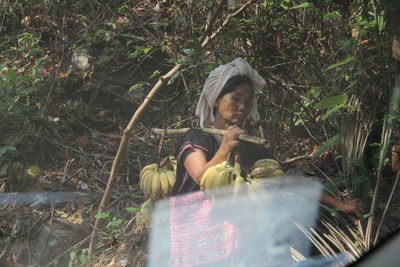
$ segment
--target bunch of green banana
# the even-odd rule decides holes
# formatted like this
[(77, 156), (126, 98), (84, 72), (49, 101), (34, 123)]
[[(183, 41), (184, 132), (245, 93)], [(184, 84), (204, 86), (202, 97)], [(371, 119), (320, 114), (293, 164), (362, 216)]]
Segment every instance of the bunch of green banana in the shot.
[(253, 178), (266, 178), (278, 176), (282, 176), (284, 173), (281, 168), (281, 166), (279, 162), (273, 159), (262, 159), (255, 162), (255, 163), (250, 170), (250, 177)]
[(140, 188), (145, 195), (153, 200), (157, 200), (159, 199), (168, 197), (173, 186), (175, 182), (175, 171), (173, 165), (168, 168), (162, 167), (164, 168), (158, 168), (157, 164), (153, 163), (145, 166), (142, 170), (140, 174)]

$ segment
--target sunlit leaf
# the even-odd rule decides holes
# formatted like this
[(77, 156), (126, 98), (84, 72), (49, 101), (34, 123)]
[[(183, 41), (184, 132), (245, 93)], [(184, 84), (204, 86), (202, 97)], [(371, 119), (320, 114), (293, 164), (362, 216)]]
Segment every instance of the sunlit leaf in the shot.
[(141, 87), (142, 87), (142, 83), (139, 83), (132, 85), (129, 90), (129, 92), (132, 92)]
[(148, 54), (152, 49), (154, 47), (150, 46), (147, 46), (147, 47), (143, 49), (144, 54)]

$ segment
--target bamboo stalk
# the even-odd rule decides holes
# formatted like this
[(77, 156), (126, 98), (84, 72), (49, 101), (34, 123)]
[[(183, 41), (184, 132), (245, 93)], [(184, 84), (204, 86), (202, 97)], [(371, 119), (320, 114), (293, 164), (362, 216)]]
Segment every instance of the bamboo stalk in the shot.
[[(185, 134), (191, 128), (172, 129), (168, 129), (152, 128), (153, 129), (151, 131), (155, 134), (161, 134), (174, 135)], [(253, 143), (259, 145), (265, 145), (266, 141), (265, 139), (260, 138), (244, 134), (242, 134), (237, 138), (241, 141)], [(212, 134), (223, 135), (226, 133), (226, 130), (211, 128), (200, 128), (203, 132)]]

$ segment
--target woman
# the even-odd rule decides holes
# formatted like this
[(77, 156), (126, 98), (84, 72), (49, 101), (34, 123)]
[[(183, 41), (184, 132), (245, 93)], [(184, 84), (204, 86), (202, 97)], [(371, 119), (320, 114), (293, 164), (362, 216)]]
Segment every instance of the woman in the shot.
[(195, 129), (190, 130), (181, 141), (176, 152), (176, 156), (179, 162), (177, 173), (177, 180), (172, 191), (172, 195), (193, 192), (199, 190), (200, 179), (205, 171), (210, 167), (227, 160), (229, 154), (236, 150), (240, 150), (242, 160), (241, 164), (243, 168), (252, 166), (255, 161), (262, 158), (272, 158), (272, 154), (263, 147), (247, 143), (241, 143), (237, 137), (245, 132), (242, 128), (248, 119), (255, 121), (259, 119), (256, 95), (266, 84), (265, 80), (252, 69), (248, 63), (238, 58), (228, 64), (220, 66), (211, 72), (204, 86), (203, 91), (196, 109), (196, 113), (200, 118), (200, 126), (228, 130), (222, 138), (217, 135), (207, 134)]
[[(231, 153), (239, 153), (241, 169), (250, 168), (258, 159), (273, 158), (272, 154), (265, 148), (261, 146), (239, 141), (238, 136), (244, 133), (243, 126), (250, 120), (257, 121), (259, 117), (257, 110), (257, 93), (266, 86), (265, 80), (242, 59), (238, 58), (233, 61), (212, 71), (207, 79), (197, 106), (196, 113), (200, 118), (200, 126), (227, 130), (223, 137), (205, 133), (197, 129), (190, 129), (178, 145), (176, 153), (178, 164), (176, 179), (171, 195), (179, 195), (191, 192), (197, 192), (180, 197), (173, 197), (169, 198), (170, 238), (170, 247), (165, 251), (170, 254), (170, 266), (196, 266), (201, 263), (216, 263), (216, 266), (234, 266), (240, 254), (237, 240), (240, 240), (240, 232), (234, 223), (227, 221), (216, 223), (212, 220), (214, 207), (213, 202), (202, 193), (199, 186), (202, 176), (207, 169), (226, 160)], [(341, 202), (327, 195), (323, 195), (321, 201), (328, 205), (341, 208), (347, 212), (360, 216), (357, 203), (353, 201), (347, 202)]]
[[(272, 154), (264, 147), (239, 141), (237, 137), (245, 132), (242, 128), (248, 120), (258, 121), (259, 117), (257, 109), (257, 93), (267, 85), (265, 81), (244, 59), (238, 58), (227, 64), (220, 66), (211, 72), (205, 83), (195, 114), (200, 117), (200, 126), (227, 130), (223, 137), (216, 135), (208, 134), (196, 129), (191, 129), (184, 137), (178, 145), (176, 156), (178, 163), (176, 182), (172, 190), (172, 195), (183, 194), (200, 190), (199, 184), (203, 173), (210, 167), (227, 160), (229, 154), (235, 151), (241, 155), (241, 169), (249, 169), (258, 159), (273, 158)], [(360, 208), (356, 200), (343, 202), (326, 194), (322, 194), (321, 202), (330, 206), (341, 209), (350, 215), (361, 218)]]

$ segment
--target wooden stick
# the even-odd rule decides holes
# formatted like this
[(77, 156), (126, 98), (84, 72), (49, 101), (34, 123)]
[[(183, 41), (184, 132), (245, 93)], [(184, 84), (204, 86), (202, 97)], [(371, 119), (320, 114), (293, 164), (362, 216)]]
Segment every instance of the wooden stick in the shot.
[[(120, 165), (120, 164), (125, 153), (130, 136), (134, 126), (139, 119), (146, 108), (149, 104), (151, 100), (165, 82), (167, 80), (171, 77), (181, 68), (182, 64), (177, 64), (174, 68), (169, 71), (165, 76), (161, 76), (159, 80), (150, 92), (140, 107), (136, 111), (132, 117), (127, 127), (124, 131), (115, 159), (114, 159), (109, 179), (102, 199), (98, 210), (98, 214), (102, 213), (108, 205), (112, 190), (114, 186)], [(93, 253), (97, 240), (97, 234), (98, 230), (102, 227), (103, 220), (96, 218), (91, 237), (89, 245), (88, 254), (90, 258)]]
[[(152, 128), (152, 132), (156, 134), (162, 134), (175, 135), (184, 134), (191, 128), (171, 129), (166, 129)], [(265, 139), (260, 138), (244, 134), (242, 134), (237, 138), (242, 141), (249, 142), (259, 145), (265, 145), (266, 141)], [(226, 130), (211, 128), (200, 128), (203, 132), (220, 135), (224, 135), (226, 132)]]

